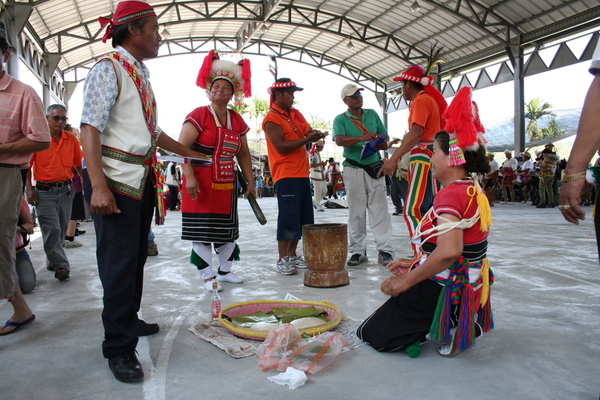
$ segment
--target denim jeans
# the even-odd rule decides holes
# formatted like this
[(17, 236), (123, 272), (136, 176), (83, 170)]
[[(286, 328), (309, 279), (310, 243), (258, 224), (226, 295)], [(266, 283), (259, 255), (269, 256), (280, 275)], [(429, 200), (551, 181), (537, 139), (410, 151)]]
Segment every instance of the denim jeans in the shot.
[(32, 292), (36, 285), (36, 273), (30, 258), (24, 247), (23, 249), (16, 253), (16, 258), (15, 265), (16, 271), (18, 278), (18, 283), (22, 293), (27, 294)]

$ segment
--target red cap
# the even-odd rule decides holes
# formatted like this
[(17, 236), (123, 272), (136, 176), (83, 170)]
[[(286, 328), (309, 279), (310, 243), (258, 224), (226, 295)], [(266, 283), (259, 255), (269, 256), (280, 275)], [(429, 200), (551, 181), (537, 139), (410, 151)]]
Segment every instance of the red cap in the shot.
[(148, 4), (142, 1), (129, 0), (127, 1), (121, 1), (117, 6), (113, 15), (112, 19), (104, 17), (99, 17), (98, 20), (102, 27), (108, 24), (108, 26), (102, 40), (103, 43), (112, 38), (112, 34), (114, 27), (131, 21), (151, 16), (157, 16), (153, 8)]
[(420, 83), (424, 86), (428, 86), (433, 82), (433, 78), (430, 76), (426, 76), (426, 72), (425, 68), (416, 65), (412, 65), (412, 66), (395, 78), (393, 78), (393, 81), (397, 81), (408, 80), (414, 82)]

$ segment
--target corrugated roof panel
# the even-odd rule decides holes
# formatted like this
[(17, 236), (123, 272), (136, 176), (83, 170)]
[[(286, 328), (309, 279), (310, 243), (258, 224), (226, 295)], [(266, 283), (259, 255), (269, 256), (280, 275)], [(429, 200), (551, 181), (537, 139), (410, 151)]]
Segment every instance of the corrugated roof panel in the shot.
[[(348, 10), (354, 7), (363, 0), (329, 0), (319, 6), (319, 10), (320, 9), (327, 12), (331, 12), (336, 14), (341, 15), (345, 14)], [(294, 4), (298, 4), (296, 1)]]

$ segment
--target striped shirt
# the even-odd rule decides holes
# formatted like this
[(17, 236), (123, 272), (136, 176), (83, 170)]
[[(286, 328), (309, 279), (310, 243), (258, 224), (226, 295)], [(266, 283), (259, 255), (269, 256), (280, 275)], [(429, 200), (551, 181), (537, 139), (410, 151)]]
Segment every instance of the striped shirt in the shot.
[[(48, 123), (46, 119), (43, 104), (34, 89), (5, 73), (0, 78), (0, 145), (6, 143), (13, 143), (26, 138), (36, 142), (51, 142), (50, 133)], [(12, 154), (0, 153), (0, 163), (18, 165), (23, 169), (28, 168), (31, 154)]]

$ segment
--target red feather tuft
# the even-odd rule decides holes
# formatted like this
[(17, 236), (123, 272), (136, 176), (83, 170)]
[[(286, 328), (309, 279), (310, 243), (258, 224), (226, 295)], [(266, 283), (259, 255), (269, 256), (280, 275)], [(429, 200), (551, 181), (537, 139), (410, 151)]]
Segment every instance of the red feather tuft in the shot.
[(477, 132), (474, 121), (470, 87), (465, 86), (458, 91), (451, 103), (446, 110), (442, 117), (445, 121), (445, 130), (449, 133), (455, 133), (458, 147), (464, 149), (469, 146), (476, 144), (478, 139)]
[(218, 53), (216, 55), (214, 50), (211, 50), (204, 59), (203, 63), (199, 71), (196, 82), (196, 85), (202, 88), (206, 89), (207, 85), (207, 82), (209, 82), (211, 77), (210, 75), (213, 59), (219, 59)]
[(239, 63), (242, 67), (242, 75), (241, 77), (244, 82), (244, 97), (248, 98), (252, 96), (251, 79), (251, 67), (250, 60), (248, 59), (244, 59), (239, 62)]

